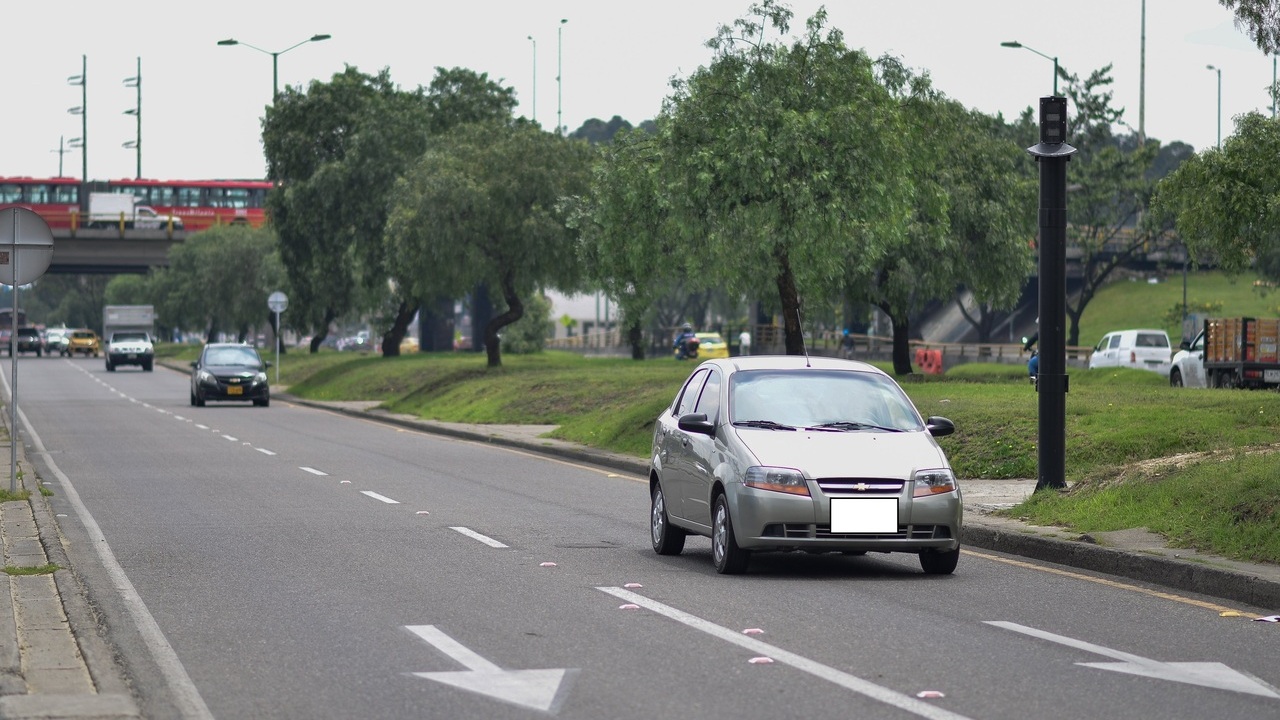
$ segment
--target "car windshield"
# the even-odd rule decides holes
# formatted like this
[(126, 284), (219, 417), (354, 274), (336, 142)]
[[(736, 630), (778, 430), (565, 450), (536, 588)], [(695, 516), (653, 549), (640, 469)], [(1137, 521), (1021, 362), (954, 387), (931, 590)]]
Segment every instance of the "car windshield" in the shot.
[(205, 353), (205, 364), (215, 366), (227, 366), (238, 365), (256, 367), (260, 364), (256, 351), (249, 347), (219, 347), (207, 349)]
[(82, 332), (78, 331), (73, 333), (71, 337), (78, 339), (93, 339), (95, 336), (93, 332)]
[(769, 370), (741, 371), (732, 376), (730, 395), (731, 421), (735, 424), (750, 423), (758, 426), (774, 423), (799, 428), (812, 428), (846, 431), (873, 429), (900, 431), (915, 431), (923, 427), (920, 417), (906, 396), (892, 379), (875, 373), (805, 369), (801, 370)]
[(117, 332), (112, 335), (113, 342), (131, 342), (140, 341), (144, 342), (149, 338), (145, 332)]

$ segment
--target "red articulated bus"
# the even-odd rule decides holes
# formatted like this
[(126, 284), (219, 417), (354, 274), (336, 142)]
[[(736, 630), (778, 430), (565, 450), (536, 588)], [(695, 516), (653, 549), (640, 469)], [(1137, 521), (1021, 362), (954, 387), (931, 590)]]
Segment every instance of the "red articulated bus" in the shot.
[(65, 177), (40, 179), (28, 177), (0, 177), (0, 207), (20, 206), (32, 210), (41, 216), (51, 228), (72, 228), (81, 213), (81, 183), (79, 179)]
[(188, 231), (197, 231), (220, 225), (245, 224), (259, 228), (266, 223), (266, 195), (274, 183), (258, 180), (174, 180), (123, 179), (89, 183), (95, 191), (104, 191), (134, 195), (139, 205), (149, 206), (162, 216), (169, 215), (180, 217)]
[(150, 206), (160, 215), (170, 215), (181, 218), (187, 231), (197, 231), (220, 225), (246, 224), (258, 228), (266, 223), (266, 195), (274, 183), (262, 180), (169, 180), (129, 179), (89, 182), (86, 187), (77, 178), (0, 177), (0, 207), (17, 205), (31, 209), (43, 217), (52, 229), (74, 229), (84, 225), (83, 218), (90, 192), (111, 192), (132, 195), (138, 205)]

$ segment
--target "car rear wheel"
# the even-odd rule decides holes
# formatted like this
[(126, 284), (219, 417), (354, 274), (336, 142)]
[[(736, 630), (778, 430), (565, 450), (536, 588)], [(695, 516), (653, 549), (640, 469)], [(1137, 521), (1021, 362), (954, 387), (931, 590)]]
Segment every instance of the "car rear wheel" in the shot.
[(919, 556), (921, 567), (926, 574), (938, 574), (943, 575), (953, 573), (957, 566), (960, 550), (958, 546), (956, 549), (948, 551), (928, 550), (920, 552)]
[(1172, 387), (1183, 387), (1184, 383), (1180, 372), (1176, 367), (1171, 371), (1170, 378), (1170, 383)]
[(660, 483), (656, 483), (651, 498), (651, 537), (653, 549), (660, 555), (677, 555), (681, 553), (685, 544), (686, 536), (685, 531), (671, 526), (665, 507), (665, 495)]
[(749, 560), (749, 552), (740, 548), (737, 544), (725, 495), (720, 493), (716, 499), (713, 511), (712, 539), (713, 561), (716, 571), (721, 574), (739, 574), (745, 571)]

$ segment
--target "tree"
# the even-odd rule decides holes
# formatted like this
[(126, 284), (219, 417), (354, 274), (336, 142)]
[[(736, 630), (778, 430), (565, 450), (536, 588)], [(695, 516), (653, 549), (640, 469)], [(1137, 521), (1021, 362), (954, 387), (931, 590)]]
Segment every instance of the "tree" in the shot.
[(499, 292), (507, 309), (490, 320), (483, 331), (489, 367), (501, 366), (500, 330), (523, 316), (523, 299), (540, 287), (573, 290), (581, 276), (574, 238), (557, 209), (562, 198), (586, 192), (593, 150), (586, 143), (564, 139), (526, 123), (489, 123), (464, 124), (432, 140), (427, 151), (393, 189), (386, 235), (394, 262), (394, 280), (418, 293), (439, 292), (460, 296), (482, 284)]
[(1269, 278), (1280, 280), (1280, 197), (1280, 179), (1275, 171), (1276, 158), (1280, 156), (1280, 122), (1250, 112), (1238, 119), (1235, 133), (1224, 142), (1222, 150), (1211, 149), (1190, 158), (1159, 185), (1155, 208), (1162, 216), (1172, 218), (1183, 241), (1193, 255), (1213, 255), (1224, 269), (1238, 272), (1256, 261), (1256, 268)]
[(771, 0), (752, 5), (749, 16), (721, 29), (708, 45), (714, 52), (713, 62), (675, 85), (658, 124), (669, 137), (665, 166), (680, 190), (671, 194), (684, 243), (698, 255), (692, 265), (729, 292), (759, 296), (761, 277), (768, 278), (781, 303), (786, 353), (802, 354), (801, 296), (820, 299), (837, 296), (850, 270), (867, 278), (891, 245), (903, 242), (915, 197), (899, 158), (904, 153), (903, 128), (893, 98), (875, 79), (872, 63), (864, 53), (847, 48), (838, 29), (823, 32), (827, 14), (822, 9), (807, 22), (805, 34), (789, 46), (764, 42), (766, 31), (788, 32), (792, 12)]
[(1244, 30), (1260, 49), (1266, 54), (1273, 55), (1280, 54), (1280, 0), (1219, 0), (1220, 4), (1236, 14), (1236, 26)]
[(212, 228), (189, 237), (185, 242), (173, 245), (169, 252), (169, 267), (155, 270), (149, 282), (158, 314), (171, 327), (200, 327), (208, 342), (215, 341), (220, 332), (233, 331), (241, 341), (246, 339), (251, 328), (267, 318), (266, 301), (269, 294), (283, 285), (285, 272), (280, 260), (276, 238), (272, 230), (235, 225)]

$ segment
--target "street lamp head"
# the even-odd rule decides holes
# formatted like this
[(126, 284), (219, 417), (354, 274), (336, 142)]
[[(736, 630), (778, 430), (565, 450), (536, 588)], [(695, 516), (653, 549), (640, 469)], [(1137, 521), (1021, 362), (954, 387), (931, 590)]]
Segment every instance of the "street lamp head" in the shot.
[(239, 41), (235, 39), (225, 39), (217, 42), (217, 45), (222, 46), (231, 46), (238, 45)]
[(1011, 48), (1019, 48), (1023, 47), (1021, 43), (1017, 41), (1008, 41), (1004, 42), (1000, 42), (1001, 46)]
[(562, 25), (567, 23), (568, 21), (568, 19), (567, 18), (563, 18), (560, 20), (560, 24)]
[(67, 78), (68, 85), (84, 85), (84, 79), (82, 75), (72, 75)]
[(83, 114), (84, 111), (82, 106), (76, 106), (68, 109), (68, 113), (75, 115)]
[(310, 37), (310, 42), (318, 42), (332, 38), (330, 34), (317, 34)]

